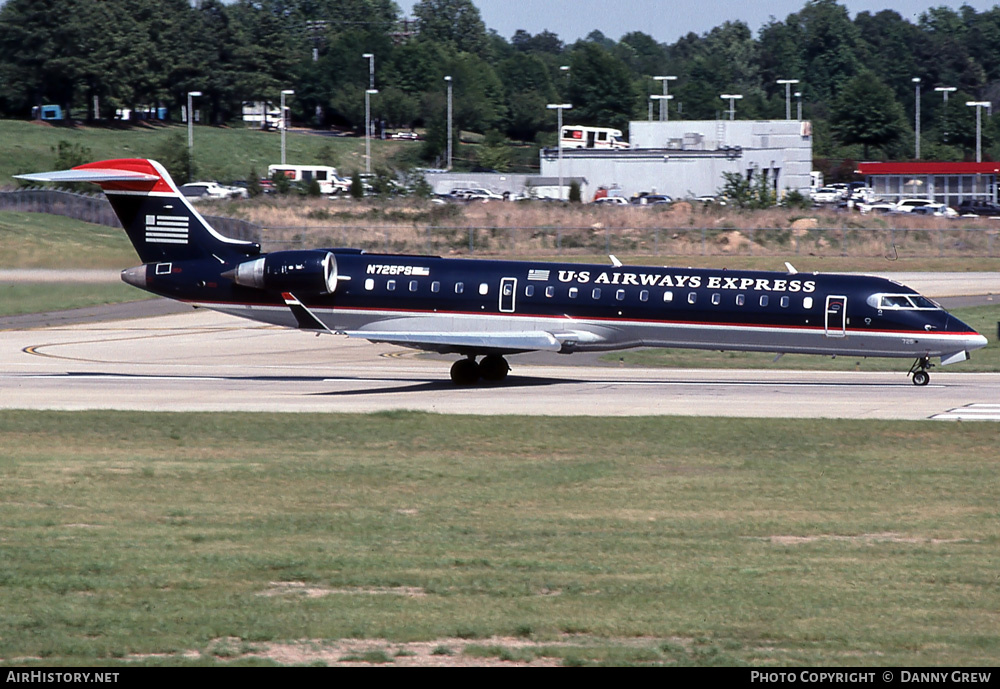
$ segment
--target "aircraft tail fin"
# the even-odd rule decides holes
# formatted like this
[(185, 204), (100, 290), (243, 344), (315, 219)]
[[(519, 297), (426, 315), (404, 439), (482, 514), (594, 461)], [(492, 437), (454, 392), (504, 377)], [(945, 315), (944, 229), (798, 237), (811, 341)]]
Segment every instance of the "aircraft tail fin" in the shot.
[(179, 190), (164, 167), (153, 159), (115, 159), (85, 164), (69, 170), (16, 176), (29, 181), (58, 183), (89, 182), (98, 184), (105, 193), (143, 263), (180, 261), (215, 256), (221, 260), (260, 253), (260, 247), (256, 243), (227, 238), (215, 231)]

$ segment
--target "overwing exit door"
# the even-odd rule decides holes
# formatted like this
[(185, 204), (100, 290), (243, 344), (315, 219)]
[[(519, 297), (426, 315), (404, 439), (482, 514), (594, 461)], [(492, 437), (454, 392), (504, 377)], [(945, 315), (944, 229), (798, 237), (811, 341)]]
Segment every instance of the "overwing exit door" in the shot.
[(499, 311), (511, 313), (515, 311), (515, 304), (517, 279), (512, 277), (505, 277), (500, 280), (499, 301)]

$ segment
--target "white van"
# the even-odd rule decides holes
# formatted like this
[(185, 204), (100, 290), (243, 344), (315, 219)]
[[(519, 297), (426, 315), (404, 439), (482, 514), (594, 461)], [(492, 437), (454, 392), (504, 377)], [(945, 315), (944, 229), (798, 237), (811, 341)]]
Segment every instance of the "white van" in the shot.
[(310, 165), (270, 165), (268, 169), (268, 176), (272, 177), (276, 172), (283, 174), (293, 183), (298, 182), (306, 184), (314, 180), (319, 184), (321, 193), (328, 194), (346, 193), (350, 188), (350, 182), (339, 177), (336, 168), (328, 166)]
[(629, 149), (631, 144), (623, 140), (623, 135), (621, 130), (611, 128), (580, 126), (563, 126), (561, 134), (561, 144), (563, 148), (614, 149)]

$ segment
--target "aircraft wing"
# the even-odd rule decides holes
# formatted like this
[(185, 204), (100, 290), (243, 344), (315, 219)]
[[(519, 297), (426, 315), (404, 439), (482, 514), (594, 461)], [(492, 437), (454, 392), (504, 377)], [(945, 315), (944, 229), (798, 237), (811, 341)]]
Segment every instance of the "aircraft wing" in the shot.
[[(422, 328), (423, 323), (407, 323), (403, 321), (405, 325), (412, 326), (405, 329), (365, 328), (341, 332), (349, 337), (362, 338), (375, 343), (388, 343), (441, 353), (511, 353), (533, 351), (547, 351), (558, 352), (582, 342), (592, 343), (604, 340), (602, 335), (584, 330), (467, 331), (442, 329), (430, 330)], [(418, 321), (423, 319), (406, 319)]]
[[(377, 322), (355, 330), (336, 330), (337, 334), (364, 339), (374, 343), (387, 343), (441, 353), (495, 353), (506, 354), (531, 351), (562, 351), (567, 348), (572, 349), (576, 344), (601, 342), (606, 339), (602, 334), (584, 329), (528, 330), (455, 330), (452, 318), (427, 317), (393, 319)], [(291, 293), (283, 293), (284, 302), (291, 310), (300, 329), (315, 332), (333, 332), (307, 307)]]

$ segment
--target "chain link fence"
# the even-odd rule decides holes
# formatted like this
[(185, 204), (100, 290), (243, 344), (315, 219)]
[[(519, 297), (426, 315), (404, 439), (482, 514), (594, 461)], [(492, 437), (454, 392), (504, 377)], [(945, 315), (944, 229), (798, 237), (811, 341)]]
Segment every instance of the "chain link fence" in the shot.
[[(107, 198), (102, 194), (88, 194), (59, 189), (37, 188), (23, 188), (19, 189), (0, 191), (0, 211), (44, 213), (69, 217), (82, 221), (117, 228), (122, 227)], [(240, 219), (218, 216), (204, 216), (213, 227), (221, 233), (232, 238), (257, 241), (261, 230), (257, 225)]]
[[(582, 227), (562, 226), (522, 227), (438, 225), (415, 222), (374, 225), (345, 224), (262, 227), (244, 220), (218, 216), (204, 216), (220, 233), (234, 238), (260, 242), (267, 251), (297, 248), (354, 247), (373, 252), (445, 255), (567, 257), (612, 253), (657, 256), (786, 256), (921, 258), (942, 257), (997, 257), (999, 228), (967, 228), (959, 226), (931, 229), (894, 228), (888, 215), (883, 228), (776, 228), (740, 229), (733, 227)], [(104, 196), (49, 189), (22, 189), (0, 192), (0, 210), (59, 214), (92, 223), (120, 227), (118, 220)]]

